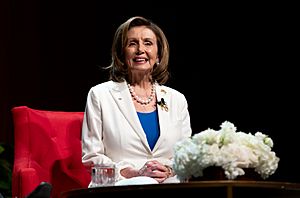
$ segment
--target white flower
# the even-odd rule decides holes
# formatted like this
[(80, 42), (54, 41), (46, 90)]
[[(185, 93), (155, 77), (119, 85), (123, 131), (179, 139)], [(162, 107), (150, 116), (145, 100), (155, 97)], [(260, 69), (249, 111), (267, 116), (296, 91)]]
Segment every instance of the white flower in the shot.
[(235, 126), (231, 123), (226, 121), (221, 124), (221, 129), (217, 131), (212, 129), (208, 129), (196, 134), (190, 138), (179, 141), (174, 147), (174, 163), (173, 168), (178, 177), (182, 182), (192, 177), (199, 177), (203, 176), (203, 170), (208, 167), (213, 166), (218, 166), (223, 168), (225, 174), (228, 179), (235, 179), (237, 176), (246, 174), (242, 168), (253, 168), (264, 180), (275, 172), (278, 166), (279, 159), (273, 151), (271, 150), (273, 146), (273, 142), (271, 138), (260, 132), (256, 132), (254, 136), (251, 133), (237, 132)]

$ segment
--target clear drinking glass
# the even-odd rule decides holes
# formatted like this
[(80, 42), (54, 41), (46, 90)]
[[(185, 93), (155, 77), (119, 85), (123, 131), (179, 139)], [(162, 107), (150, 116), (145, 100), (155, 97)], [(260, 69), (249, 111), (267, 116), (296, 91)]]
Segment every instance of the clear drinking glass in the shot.
[(92, 180), (91, 187), (109, 186), (113, 186), (115, 183), (116, 177), (115, 175), (116, 173), (114, 164), (96, 164), (98, 165), (94, 165), (91, 169), (91, 174)]

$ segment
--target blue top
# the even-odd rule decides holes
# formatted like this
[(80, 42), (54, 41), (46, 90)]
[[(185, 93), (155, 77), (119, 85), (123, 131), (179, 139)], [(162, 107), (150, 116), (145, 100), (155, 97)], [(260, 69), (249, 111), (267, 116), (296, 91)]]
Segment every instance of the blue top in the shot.
[(157, 110), (149, 113), (145, 113), (137, 112), (138, 116), (143, 128), (147, 138), (149, 146), (151, 146), (150, 147), (152, 151), (159, 137), (160, 132), (159, 130), (159, 126), (158, 119)]

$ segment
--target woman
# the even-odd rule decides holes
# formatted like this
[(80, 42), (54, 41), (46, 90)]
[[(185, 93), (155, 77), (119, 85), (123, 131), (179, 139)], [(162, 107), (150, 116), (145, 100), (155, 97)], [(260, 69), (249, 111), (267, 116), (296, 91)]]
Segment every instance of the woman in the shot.
[(91, 88), (88, 94), (82, 130), (82, 161), (86, 165), (114, 163), (117, 168), (117, 180), (142, 176), (151, 177), (159, 183), (165, 182), (167, 178), (175, 176), (172, 169), (173, 146), (179, 140), (191, 136), (190, 118), (186, 99), (183, 94), (169, 87), (162, 85), (167, 82), (169, 75), (168, 69), (169, 53), (169, 44), (162, 30), (156, 24), (140, 16), (129, 19), (119, 26), (115, 34), (112, 46), (112, 62), (108, 69), (110, 69), (110, 80), (95, 86)]

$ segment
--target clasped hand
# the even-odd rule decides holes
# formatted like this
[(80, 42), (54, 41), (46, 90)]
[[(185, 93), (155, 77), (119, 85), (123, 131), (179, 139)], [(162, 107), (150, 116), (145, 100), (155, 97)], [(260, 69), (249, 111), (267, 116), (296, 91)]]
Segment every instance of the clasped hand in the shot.
[(145, 163), (143, 167), (138, 171), (139, 176), (146, 176), (150, 177), (154, 179), (160, 183), (161, 183), (166, 179), (171, 176), (172, 176), (172, 170), (170, 167), (166, 166), (155, 160), (151, 161), (149, 161)]

